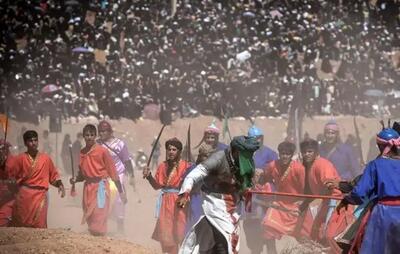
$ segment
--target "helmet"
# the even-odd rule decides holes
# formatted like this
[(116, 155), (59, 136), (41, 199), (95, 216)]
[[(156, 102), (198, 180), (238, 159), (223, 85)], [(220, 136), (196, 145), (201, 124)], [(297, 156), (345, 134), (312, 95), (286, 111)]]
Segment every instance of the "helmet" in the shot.
[(250, 127), (248, 131), (248, 136), (251, 137), (262, 136), (263, 134), (262, 130), (258, 128), (254, 125)]
[(112, 132), (112, 128), (110, 123), (108, 122), (109, 121), (103, 120), (99, 122), (98, 126), (98, 130), (101, 131), (108, 131)]
[(392, 139), (398, 139), (400, 137), (399, 133), (394, 130), (395, 129), (389, 128), (385, 128), (376, 135), (381, 139), (388, 141)]
[(205, 133), (209, 133), (218, 134), (220, 133), (220, 131), (217, 127), (215, 123), (215, 119), (205, 130)]

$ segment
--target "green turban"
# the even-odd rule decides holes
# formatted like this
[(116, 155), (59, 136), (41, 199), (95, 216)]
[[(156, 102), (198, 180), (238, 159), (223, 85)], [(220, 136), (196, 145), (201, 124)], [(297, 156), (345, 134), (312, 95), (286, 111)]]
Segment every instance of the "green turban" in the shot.
[(248, 188), (252, 187), (252, 179), (254, 175), (255, 167), (253, 157), (254, 152), (259, 149), (260, 145), (256, 137), (240, 136), (236, 136), (238, 137), (234, 137), (230, 144), (233, 149), (239, 150), (239, 172), (235, 172), (235, 176), (241, 183), (241, 189), (242, 191)]

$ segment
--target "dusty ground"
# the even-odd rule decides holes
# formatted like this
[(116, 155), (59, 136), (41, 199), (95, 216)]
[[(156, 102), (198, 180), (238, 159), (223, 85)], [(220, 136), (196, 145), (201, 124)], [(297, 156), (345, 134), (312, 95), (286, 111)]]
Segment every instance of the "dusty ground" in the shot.
[(129, 254), (133, 253), (138, 254), (152, 254), (156, 253), (140, 246), (126, 241), (105, 237), (93, 237), (87, 234), (77, 233), (68, 230), (54, 229), (48, 229), (10, 228), (0, 228), (0, 253), (14, 254), (18, 254), (22, 253), (26, 254), (33, 253), (51, 254), (56, 253), (60, 254), (79, 253), (94, 253), (98, 254), (103, 253), (110, 253)]
[[(159, 244), (151, 239), (151, 235), (155, 226), (154, 209), (158, 193), (152, 189), (147, 182), (140, 177), (140, 172), (137, 172), (136, 182), (137, 186), (137, 192), (133, 192), (132, 188), (128, 187), (128, 204), (126, 210), (126, 216), (125, 235), (117, 235), (115, 221), (109, 220), (109, 235), (116, 238), (138, 244), (157, 253), (161, 253)], [(79, 196), (74, 198), (69, 196), (63, 199), (59, 198), (55, 188), (50, 189), (50, 203), (48, 220), (49, 228), (58, 229), (69, 229), (80, 234), (71, 234), (71, 239), (76, 240), (84, 246), (91, 237), (80, 233), (87, 234), (87, 225), (80, 225), (82, 213)], [(154, 137), (158, 133), (161, 126), (161, 122), (144, 119), (134, 122), (129, 120), (111, 121), (115, 131), (115, 136), (122, 138), (127, 142), (130, 152), (134, 154), (138, 148), (143, 148), (146, 153), (150, 152), (150, 145)], [(188, 125), (191, 123), (192, 143), (192, 148), (200, 141), (204, 128), (214, 119), (211, 117), (201, 117), (194, 119), (180, 119), (174, 122), (172, 126), (166, 127), (161, 139), (162, 145), (168, 138), (176, 136), (185, 142)], [(261, 119), (257, 118), (256, 123), (265, 132), (265, 143), (274, 149), (284, 138), (287, 120), (281, 119)], [(59, 168), (63, 168), (60, 157), (55, 155), (60, 153), (62, 141), (65, 134), (70, 134), (73, 142), (75, 141), (76, 133), (81, 130), (86, 123), (98, 124), (96, 119), (87, 119), (75, 124), (63, 124), (63, 133), (57, 135), (53, 133), (50, 134), (53, 149), (58, 151), (52, 155)], [(364, 158), (368, 151), (370, 137), (380, 129), (377, 119), (358, 118), (359, 126), (363, 142)], [(43, 129), (48, 129), (48, 121), (43, 122), (38, 126), (22, 123), (11, 122), (9, 136), (12, 143), (16, 145), (16, 140), (20, 133), (20, 128), (24, 126), (29, 129), (36, 129), (39, 133), (39, 143)], [(306, 119), (304, 123), (304, 129), (313, 137), (322, 132), (324, 123), (328, 121), (331, 117), (321, 117), (312, 119)], [(100, 251), (105, 251), (104, 246), (113, 246), (109, 253), (121, 253), (129, 248), (134, 247), (125, 242), (116, 242), (112, 245), (110, 239), (104, 240), (98, 238), (93, 240), (101, 245)], [(249, 121), (237, 119), (229, 119), (229, 125), (232, 136), (245, 134), (250, 125)], [(337, 117), (337, 122), (341, 125), (340, 130), (343, 137), (354, 132), (352, 117)], [(297, 245), (292, 238), (284, 238), (278, 242), (278, 250)], [(244, 234), (242, 232), (241, 245), (241, 253), (246, 254), (250, 253), (246, 245)], [(38, 246), (46, 247), (40, 244), (46, 243), (50, 246), (59, 247), (54, 241), (40, 241)], [(67, 234), (57, 230), (46, 233), (49, 238), (53, 234)], [(55, 252), (58, 253), (78, 253), (82, 251), (71, 249), (71, 252)], [(78, 183), (77, 188), (78, 193), (82, 193), (82, 185)], [(68, 185), (67, 176), (62, 172), (65, 185)], [(217, 121), (218, 128), (222, 126), (221, 122)], [(30, 239), (29, 244), (23, 243), (27, 246), (33, 245)], [(26, 239), (18, 235), (17, 239)], [(4, 253), (4, 248), (0, 248), (0, 252)], [(0, 238), (4, 235), (0, 231)], [(95, 242), (92, 247), (97, 247)], [(45, 253), (40, 249), (39, 253)], [(161, 159), (165, 156), (163, 152)], [(143, 253), (141, 252), (129, 252), (133, 253)], [(6, 245), (7, 249), (11, 247)]]

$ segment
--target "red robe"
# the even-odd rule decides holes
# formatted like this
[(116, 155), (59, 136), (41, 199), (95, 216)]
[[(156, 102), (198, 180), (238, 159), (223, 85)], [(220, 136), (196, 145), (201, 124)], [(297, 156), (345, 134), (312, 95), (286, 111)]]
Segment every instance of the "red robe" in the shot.
[(162, 189), (174, 189), (176, 192), (163, 193), (161, 197), (161, 205), (159, 211), (159, 216), (152, 237), (155, 240), (160, 242), (163, 252), (170, 252), (181, 243), (185, 235), (186, 217), (186, 209), (178, 208), (176, 204), (178, 196), (178, 192), (183, 181), (183, 176), (190, 165), (189, 163), (183, 160), (180, 160), (177, 168), (172, 171), (168, 177), (167, 172), (168, 166), (167, 162), (160, 163), (154, 178), (158, 185), (162, 186)]
[[(110, 188), (107, 178), (110, 178), (115, 181), (119, 180), (113, 160), (107, 149), (96, 143), (86, 154), (80, 152), (80, 163), (79, 165), (81, 173), (85, 179), (82, 204), (84, 213), (83, 216), (82, 223), (87, 222), (90, 233), (98, 235), (103, 235), (107, 233), (107, 222), (110, 206)], [(100, 181), (103, 181), (105, 185), (106, 196), (105, 201), (105, 205), (102, 209), (98, 207), (97, 196)]]
[[(8, 185), (4, 183), (0, 183), (0, 227), (8, 226), (11, 220), (12, 214), (12, 210), (14, 203), (15, 195), (9, 190)], [(1, 169), (0, 167), (0, 180), (8, 180), (14, 177), (15, 163), (15, 157), (9, 154), (5, 163)]]
[[(296, 213), (292, 213), (282, 210), (298, 211), (298, 204), (294, 204), (299, 200), (295, 198), (285, 197), (277, 197), (273, 204), (273, 205), (284, 209), (280, 210), (275, 208), (268, 208), (268, 209), (262, 223), (264, 227), (264, 237), (267, 239), (279, 239), (284, 235), (288, 235), (292, 233), (295, 228), (297, 221)], [(285, 172), (281, 172), (277, 161), (273, 161), (267, 165), (267, 167), (264, 172), (267, 181), (271, 182), (271, 179), (275, 187), (277, 192), (293, 193), (296, 194), (304, 192), (305, 169), (301, 163), (297, 161), (292, 161)]]
[(12, 223), (13, 226), (42, 228), (47, 228), (47, 217), (48, 201), (47, 192), (50, 184), (54, 183), (58, 180), (60, 180), (60, 176), (51, 159), (47, 154), (38, 152), (34, 161), (27, 153), (22, 153), (16, 157), (15, 177), (19, 187), (19, 189), (15, 199), (15, 205), (13, 210)]
[[(318, 208), (318, 212), (314, 220), (313, 220), (310, 212), (307, 213), (303, 224), (303, 228), (312, 239), (327, 244), (331, 249), (331, 253), (341, 253), (340, 249), (334, 240), (334, 237), (344, 230), (354, 220), (352, 207), (345, 211), (344, 210), (339, 214), (335, 211), (333, 211), (332, 215), (326, 224), (326, 219), (329, 207), (329, 200), (323, 200)], [(330, 191), (325, 187), (324, 183), (329, 180), (340, 180), (340, 177), (335, 168), (331, 162), (321, 157), (317, 157), (308, 173), (308, 180), (311, 194), (318, 195), (325, 195), (342, 196), (341, 192), (337, 190)]]

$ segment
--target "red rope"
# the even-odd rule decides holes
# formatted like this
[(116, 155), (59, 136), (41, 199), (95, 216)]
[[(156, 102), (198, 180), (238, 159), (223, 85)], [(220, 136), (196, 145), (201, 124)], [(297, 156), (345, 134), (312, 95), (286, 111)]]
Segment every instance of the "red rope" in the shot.
[(302, 194), (298, 194), (279, 192), (275, 192), (257, 191), (251, 190), (250, 193), (255, 194), (268, 195), (279, 196), (294, 197), (303, 198), (322, 199), (328, 199), (341, 200), (344, 198), (342, 197), (335, 196), (319, 195), (314, 195)]

